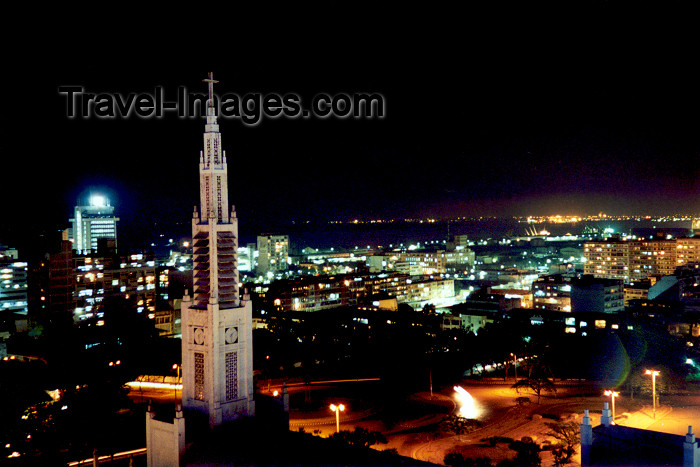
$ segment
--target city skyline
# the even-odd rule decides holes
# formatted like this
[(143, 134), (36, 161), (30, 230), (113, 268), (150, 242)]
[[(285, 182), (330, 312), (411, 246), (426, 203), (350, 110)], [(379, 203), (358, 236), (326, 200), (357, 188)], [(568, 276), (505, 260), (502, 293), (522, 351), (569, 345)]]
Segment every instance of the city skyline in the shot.
[[(197, 198), (192, 170), (197, 165), (200, 121), (167, 115), (160, 119), (69, 119), (58, 86), (83, 86), (87, 92), (146, 93), (161, 85), (171, 96), (180, 85), (193, 92), (204, 92), (203, 77), (212, 70), (220, 93), (296, 93), (308, 100), (318, 93), (376, 92), (385, 97), (386, 115), (383, 119), (266, 119), (254, 128), (234, 119), (221, 119), (231, 166), (229, 182), (240, 218), (248, 225), (262, 226), (285, 222), (348, 220), (352, 219), (481, 216), (623, 214), (694, 214), (700, 212), (698, 115), (700, 96), (691, 75), (693, 46), (682, 27), (645, 28), (646, 23), (625, 22), (611, 7), (598, 6), (562, 23), (489, 21), (479, 27), (412, 35), (409, 27), (391, 26), (372, 37), (333, 38), (323, 45), (308, 38), (245, 45), (236, 50), (236, 61), (227, 58), (169, 61), (171, 49), (158, 60), (144, 54), (123, 59), (124, 68), (113, 55), (80, 57), (60, 67), (49, 67), (60, 59), (47, 57), (45, 62), (17, 59), (17, 69), (26, 68), (31, 93), (10, 95), (2, 117), (2, 153), (16, 155), (5, 160), (10, 193), (42, 192), (40, 217), (21, 196), (7, 204), (5, 214), (26, 226), (34, 234), (67, 227), (71, 210), (86, 189), (104, 190), (122, 220), (120, 228), (146, 230), (188, 222), (180, 213), (190, 211)], [(0, 232), (0, 241), (11, 243), (18, 233), (8, 222)]]
[[(393, 6), (328, 3), (307, 12), (294, 3), (288, 12), (267, 3), (257, 15), (207, 4), (173, 9), (177, 22), (112, 6), (106, 21), (97, 7), (65, 19), (50, 16), (56, 28), (28, 28), (5, 41), (4, 105), (0, 106), (0, 152), (3, 156), (3, 220), (0, 224), (0, 390), (0, 458), (11, 463), (195, 465), (528, 465), (673, 463), (700, 464), (700, 446), (691, 424), (700, 414), (700, 92), (694, 65), (698, 50), (694, 17), (675, 6), (629, 7), (607, 2), (563, 5)], [(339, 116), (350, 103), (361, 115)]]

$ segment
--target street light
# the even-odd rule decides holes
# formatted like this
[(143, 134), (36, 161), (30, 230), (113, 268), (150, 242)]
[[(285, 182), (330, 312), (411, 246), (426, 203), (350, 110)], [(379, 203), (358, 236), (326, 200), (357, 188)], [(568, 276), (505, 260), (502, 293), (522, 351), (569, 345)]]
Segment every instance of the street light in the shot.
[(612, 404), (612, 422), (614, 425), (615, 415), (615, 398), (619, 396), (619, 392), (617, 392), (613, 390), (605, 390), (603, 395), (610, 396), (611, 396)]
[(511, 352), (510, 355), (511, 356), (513, 357), (514, 367), (514, 377), (517, 382), (517, 358), (515, 354)]
[(337, 406), (334, 404), (330, 404), (330, 409), (335, 412), (336, 416), (336, 426), (337, 434), (339, 431), (339, 413), (340, 411), (344, 411), (345, 407), (342, 403)]
[(655, 420), (656, 406), (656, 397), (655, 384), (656, 376), (660, 376), (660, 372), (656, 370), (651, 370), (647, 369), (645, 372), (646, 375), (650, 375), (652, 376), (653, 408), (653, 417)]

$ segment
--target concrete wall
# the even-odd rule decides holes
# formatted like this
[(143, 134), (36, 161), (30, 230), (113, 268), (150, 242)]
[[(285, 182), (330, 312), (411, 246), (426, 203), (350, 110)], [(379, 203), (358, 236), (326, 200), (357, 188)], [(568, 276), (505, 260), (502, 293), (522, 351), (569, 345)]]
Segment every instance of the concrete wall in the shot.
[(170, 422), (155, 419), (155, 413), (149, 409), (146, 413), (147, 457), (147, 467), (171, 467), (180, 465), (180, 459), (185, 451), (185, 420), (180, 407), (178, 406), (174, 420)]

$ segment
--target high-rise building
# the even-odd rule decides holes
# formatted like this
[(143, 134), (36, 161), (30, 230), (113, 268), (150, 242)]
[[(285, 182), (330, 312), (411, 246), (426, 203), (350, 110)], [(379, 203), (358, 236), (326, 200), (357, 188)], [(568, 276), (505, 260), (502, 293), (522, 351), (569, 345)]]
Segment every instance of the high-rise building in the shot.
[(269, 272), (275, 273), (285, 271), (288, 265), (289, 247), (289, 237), (285, 235), (261, 235), (257, 237), (258, 261), (257, 270), (258, 274), (266, 274)]
[(600, 278), (621, 279), (627, 283), (643, 280), (651, 276), (661, 276), (673, 274), (677, 266), (682, 266), (689, 263), (700, 261), (700, 237), (686, 237), (673, 239), (660, 238), (637, 240), (630, 240), (610, 239), (585, 242), (584, 247), (584, 256), (586, 260), (583, 272)]
[(252, 304), (248, 296), (239, 294), (239, 275), (237, 267), (238, 222), (234, 208), (229, 211), (227, 180), (227, 160), (221, 144), (221, 136), (214, 106), (213, 86), (215, 82), (209, 73), (209, 96), (204, 137), (204, 149), (200, 154), (199, 166), (200, 184), (200, 211), (195, 207), (192, 223), (193, 245), (193, 293), (191, 297), (186, 294), (182, 301), (182, 368), (183, 386), (182, 401), (184, 409), (198, 412), (208, 417), (210, 427), (243, 417), (255, 415), (253, 379), (252, 350)]
[(119, 219), (114, 216), (114, 212), (115, 208), (109, 204), (109, 200), (103, 196), (99, 195), (92, 195), (89, 199), (88, 205), (81, 205), (75, 206), (74, 213), (74, 217), (70, 220), (72, 226), (68, 233), (68, 237), (73, 243), (73, 248), (80, 253), (88, 253), (96, 251), (98, 246), (98, 239), (103, 238), (108, 238), (113, 239), (116, 247), (117, 232), (116, 225)]
[(668, 275), (673, 274), (677, 265), (677, 239), (654, 239), (641, 241), (641, 267), (646, 276), (653, 275)]
[(102, 307), (104, 299), (117, 297), (125, 300), (127, 304), (139, 313), (147, 313), (152, 320), (155, 316), (156, 294), (156, 269), (153, 254), (112, 255), (108, 254), (78, 254), (75, 250), (71, 250), (71, 244), (65, 240), (61, 245), (60, 251), (51, 255), (49, 261), (49, 293), (48, 300), (50, 317), (55, 320), (63, 318), (67, 323), (70, 319), (75, 323), (86, 320), (97, 320), (104, 317)]
[(627, 282), (634, 279), (642, 279), (638, 264), (635, 266), (636, 272), (634, 270), (630, 271), (630, 243), (619, 239), (607, 239), (600, 241), (589, 241), (584, 244), (584, 256), (586, 260), (584, 264), (584, 273), (603, 278), (622, 279)]

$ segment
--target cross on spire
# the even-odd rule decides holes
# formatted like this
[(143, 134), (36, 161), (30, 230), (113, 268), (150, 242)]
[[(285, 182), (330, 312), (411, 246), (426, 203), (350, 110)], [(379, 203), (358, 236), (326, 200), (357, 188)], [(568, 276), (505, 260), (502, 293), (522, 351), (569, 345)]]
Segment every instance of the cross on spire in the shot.
[(214, 100), (213, 85), (214, 83), (218, 83), (219, 81), (213, 79), (213, 72), (209, 72), (208, 75), (208, 79), (204, 79), (203, 82), (207, 82), (208, 84), (209, 100), (209, 106), (212, 107), (214, 106)]

